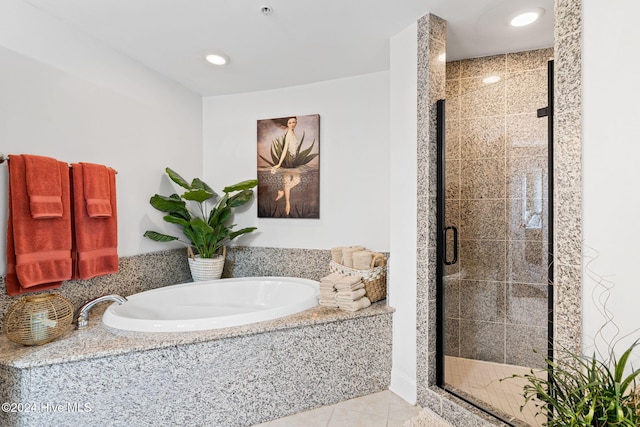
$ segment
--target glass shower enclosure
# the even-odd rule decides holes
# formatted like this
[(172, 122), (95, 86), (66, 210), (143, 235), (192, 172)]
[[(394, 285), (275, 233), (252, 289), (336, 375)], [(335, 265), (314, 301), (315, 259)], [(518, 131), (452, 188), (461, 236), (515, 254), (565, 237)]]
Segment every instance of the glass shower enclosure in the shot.
[(523, 402), (521, 381), (500, 379), (546, 367), (544, 359), (550, 355), (553, 298), (551, 282), (552, 193), (550, 189), (552, 169), (552, 77), (552, 49), (536, 50), (447, 63), (446, 100), (438, 103), (438, 265), (438, 385), (512, 425), (539, 426), (544, 420), (534, 417), (533, 404), (520, 411)]

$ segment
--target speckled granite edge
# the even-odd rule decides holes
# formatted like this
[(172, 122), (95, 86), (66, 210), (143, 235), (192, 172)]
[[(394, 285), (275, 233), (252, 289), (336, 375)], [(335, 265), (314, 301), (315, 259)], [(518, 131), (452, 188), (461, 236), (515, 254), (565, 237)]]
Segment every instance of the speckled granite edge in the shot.
[(491, 416), (478, 408), (438, 387), (430, 387), (425, 392), (425, 403), (423, 406), (428, 408), (452, 424), (459, 427), (469, 426), (478, 427), (487, 427), (492, 426), (507, 427), (508, 425)]
[(101, 322), (101, 317), (108, 304), (91, 312), (89, 326), (85, 331), (71, 330), (65, 335), (50, 343), (40, 346), (24, 346), (12, 342), (5, 336), (0, 337), (0, 366), (10, 367), (22, 369), (119, 355), (133, 352), (137, 352), (253, 335), (281, 330), (301, 328), (312, 325), (338, 322), (393, 313), (394, 309), (388, 306), (384, 301), (372, 305), (366, 309), (355, 312), (349, 312), (333, 308), (318, 306), (296, 314), (273, 320), (228, 328), (200, 331), (176, 333), (154, 333), (123, 331), (106, 326)]

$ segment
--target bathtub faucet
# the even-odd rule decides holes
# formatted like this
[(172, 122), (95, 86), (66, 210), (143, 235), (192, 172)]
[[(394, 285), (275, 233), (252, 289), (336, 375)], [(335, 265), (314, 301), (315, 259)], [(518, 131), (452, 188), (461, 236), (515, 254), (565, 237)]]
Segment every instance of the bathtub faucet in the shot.
[(76, 329), (85, 329), (88, 325), (88, 320), (89, 312), (93, 306), (99, 303), (106, 301), (111, 301), (116, 302), (121, 305), (127, 302), (127, 298), (114, 294), (103, 296), (90, 300), (85, 303), (78, 309), (76, 317), (75, 316)]

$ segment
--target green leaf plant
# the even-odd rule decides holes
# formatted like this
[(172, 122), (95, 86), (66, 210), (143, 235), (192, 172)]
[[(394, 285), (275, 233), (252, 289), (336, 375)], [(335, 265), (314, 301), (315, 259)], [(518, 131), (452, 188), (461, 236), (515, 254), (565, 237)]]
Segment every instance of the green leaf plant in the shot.
[(224, 194), (221, 198), (212, 188), (199, 178), (194, 178), (190, 184), (175, 171), (167, 167), (165, 171), (172, 181), (186, 190), (182, 195), (174, 194), (166, 196), (156, 194), (150, 198), (150, 204), (156, 209), (167, 214), (163, 218), (166, 222), (180, 226), (188, 241), (182, 240), (178, 237), (153, 231), (145, 231), (144, 236), (154, 241), (163, 242), (177, 241), (195, 249), (201, 258), (212, 258), (220, 252), (224, 246), (239, 236), (255, 231), (257, 227), (248, 227), (233, 231), (236, 224), (231, 224), (232, 210), (249, 202), (253, 196), (253, 188), (257, 186), (258, 180), (248, 180), (226, 187), (222, 190)]
[(611, 350), (609, 362), (603, 362), (597, 359), (595, 354), (589, 358), (565, 350), (567, 357), (561, 364), (548, 359), (544, 360), (548, 369), (523, 375), (515, 375), (511, 377), (527, 380), (522, 392), (526, 403), (535, 405), (537, 415), (543, 415), (548, 420), (541, 425), (549, 427), (617, 426), (634, 427), (640, 426), (640, 390), (637, 382), (640, 371), (629, 366), (629, 358), (640, 342), (636, 341), (617, 359)]
[(593, 259), (585, 265), (586, 276), (596, 284), (593, 291), (597, 290), (601, 293), (593, 299), (603, 303), (599, 310), (606, 320), (594, 339), (595, 349), (599, 349), (596, 340), (601, 340), (607, 347), (606, 353), (599, 352), (589, 356), (562, 348), (556, 351), (556, 360), (545, 359), (545, 369), (536, 371), (530, 370), (528, 374), (509, 377), (526, 380), (523, 389), (524, 404), (520, 409), (527, 405), (534, 405), (537, 415), (541, 415), (547, 420), (541, 424), (547, 427), (582, 427), (586, 426), (607, 427), (619, 426), (630, 427), (640, 427), (640, 369), (631, 365), (630, 359), (640, 347), (640, 339), (636, 339), (618, 358), (615, 349), (622, 340), (638, 332), (638, 328), (625, 336), (619, 337), (619, 329), (615, 323), (613, 313), (605, 307), (614, 285), (591, 270), (590, 264), (596, 258), (589, 254), (595, 249), (584, 246), (590, 253), (584, 257)]

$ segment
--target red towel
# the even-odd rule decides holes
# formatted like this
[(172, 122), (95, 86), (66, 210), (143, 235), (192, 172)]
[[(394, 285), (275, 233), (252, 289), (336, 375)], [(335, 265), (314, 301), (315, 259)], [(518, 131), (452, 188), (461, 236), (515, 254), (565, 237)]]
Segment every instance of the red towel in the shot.
[[(23, 155), (24, 162), (26, 173), (26, 187), (29, 198), (30, 206), (30, 211), (33, 218), (62, 218), (63, 214), (62, 191), (61, 187), (62, 183), (60, 173), (59, 162), (55, 159), (47, 157), (30, 155)], [(68, 176), (68, 168), (63, 173)]]
[(109, 170), (106, 166), (89, 163), (81, 163), (83, 171), (83, 178), (84, 196), (86, 203), (87, 214), (91, 218), (104, 218), (112, 216), (110, 180), (110, 175)]
[(23, 156), (11, 155), (9, 163), (9, 213), (7, 233), (7, 269), (6, 286), (8, 295), (14, 295), (59, 287), (62, 281), (70, 279), (72, 275), (71, 250), (71, 220), (69, 174), (67, 163), (58, 162), (58, 171), (61, 181), (61, 198), (63, 209), (62, 218), (34, 219), (31, 214), (29, 197), (27, 191), (25, 160)]
[(84, 280), (99, 276), (118, 272), (116, 194), (115, 171), (108, 167), (110, 204), (112, 215), (108, 217), (90, 217), (87, 207), (87, 202), (85, 198), (85, 177), (88, 181), (94, 178), (84, 173), (85, 163), (74, 163), (72, 167), (72, 179), (73, 183), (75, 242), (77, 253), (77, 260), (74, 275)]

